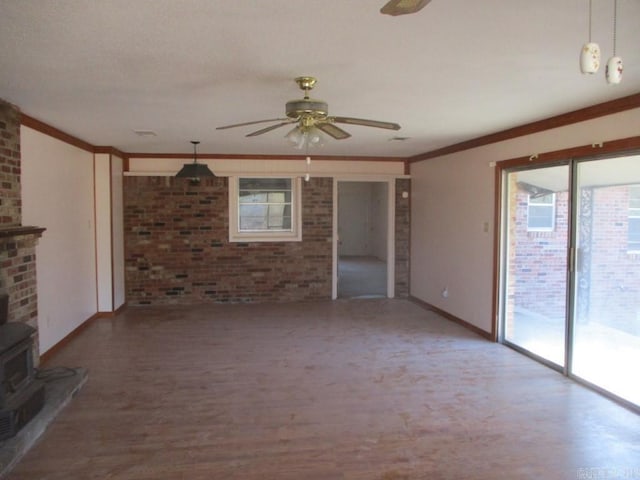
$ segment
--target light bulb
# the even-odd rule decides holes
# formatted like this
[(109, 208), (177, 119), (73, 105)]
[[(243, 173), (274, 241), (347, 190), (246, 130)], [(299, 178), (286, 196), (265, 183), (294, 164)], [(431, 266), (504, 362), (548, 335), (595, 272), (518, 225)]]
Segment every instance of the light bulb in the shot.
[(295, 146), (299, 148), (300, 142), (304, 141), (304, 137), (298, 126), (296, 126), (285, 135), (285, 137), (291, 145)]

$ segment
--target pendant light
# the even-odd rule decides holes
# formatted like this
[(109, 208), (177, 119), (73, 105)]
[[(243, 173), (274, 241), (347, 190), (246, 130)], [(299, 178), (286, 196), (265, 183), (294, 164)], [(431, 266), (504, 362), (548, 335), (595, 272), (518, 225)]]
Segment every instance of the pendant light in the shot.
[(599, 45), (591, 40), (592, 26), (592, 0), (589, 0), (589, 30), (588, 43), (585, 43), (582, 48), (580, 58), (580, 66), (582, 74), (594, 74), (599, 70), (601, 53)]
[(622, 81), (623, 66), (622, 59), (616, 55), (617, 41), (616, 43), (617, 25), (617, 0), (614, 0), (613, 32), (613, 56), (608, 60), (605, 73), (607, 83), (612, 84), (618, 84)]
[(197, 141), (190, 141), (193, 145), (194, 154), (194, 158), (192, 163), (188, 163), (183, 165), (183, 167), (176, 175), (177, 178), (189, 178), (194, 183), (198, 183), (202, 177), (215, 177), (214, 173), (210, 170), (206, 164), (198, 163), (197, 160), (197, 150), (196, 152), (197, 145), (201, 142)]

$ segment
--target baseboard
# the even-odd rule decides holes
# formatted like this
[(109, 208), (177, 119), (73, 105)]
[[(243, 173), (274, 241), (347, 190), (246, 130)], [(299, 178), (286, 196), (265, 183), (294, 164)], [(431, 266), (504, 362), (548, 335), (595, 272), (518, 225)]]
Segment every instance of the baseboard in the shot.
[(114, 311), (102, 311), (97, 313), (98, 317), (101, 318), (111, 318), (116, 316), (122, 312), (127, 306), (127, 304), (125, 301), (119, 308)]
[(449, 320), (460, 325), (486, 339), (493, 342), (495, 341), (492, 334), (483, 330), (478, 327), (435, 306), (429, 303), (410, 295), (407, 299), (428, 310), (432, 311)]
[(96, 313), (90, 317), (78, 326), (67, 335), (49, 349), (44, 353), (40, 355), (40, 365), (44, 365), (59, 351), (72, 340), (76, 337), (85, 329), (96, 319), (100, 318), (100, 314)]

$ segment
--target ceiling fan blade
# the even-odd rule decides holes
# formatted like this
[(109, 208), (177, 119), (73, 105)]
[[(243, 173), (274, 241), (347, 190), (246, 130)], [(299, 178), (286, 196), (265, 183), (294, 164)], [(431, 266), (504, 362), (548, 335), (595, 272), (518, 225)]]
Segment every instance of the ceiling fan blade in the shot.
[(351, 137), (351, 134), (331, 123), (321, 122), (317, 122), (315, 125), (318, 129), (329, 135), (335, 139), (340, 140), (345, 139)]
[(395, 130), (399, 130), (401, 128), (399, 124), (395, 123), (364, 119), (348, 117), (331, 117), (332, 121), (336, 123), (342, 123), (354, 125), (357, 125)]
[(270, 119), (254, 121), (247, 122), (229, 125), (218, 127), (216, 127), (216, 130), (219, 130), (233, 128), (243, 126), (253, 125), (255, 124), (271, 122), (288, 120), (285, 118), (277, 118), (273, 119)]
[(296, 120), (287, 120), (289, 121), (282, 122), (278, 124), (267, 127), (250, 133), (245, 136), (247, 137), (251, 137), (260, 135), (292, 123), (295, 123)]
[(380, 9), (380, 13), (394, 16), (415, 13), (425, 7), (432, 0), (390, 0)]

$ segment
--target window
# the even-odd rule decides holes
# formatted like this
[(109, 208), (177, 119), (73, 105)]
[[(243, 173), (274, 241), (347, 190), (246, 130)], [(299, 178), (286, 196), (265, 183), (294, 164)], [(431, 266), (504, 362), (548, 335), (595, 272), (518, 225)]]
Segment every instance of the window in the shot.
[(555, 194), (552, 193), (540, 196), (535, 196), (529, 195), (528, 200), (527, 231), (553, 231), (555, 223)]
[(640, 185), (629, 186), (628, 235), (628, 252), (633, 253), (640, 253)]
[(273, 178), (269, 177), (230, 177), (229, 181), (230, 229), (230, 242), (255, 241), (301, 241), (300, 179), (296, 177)]

